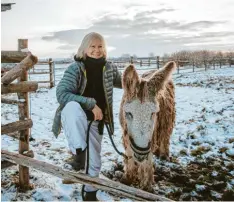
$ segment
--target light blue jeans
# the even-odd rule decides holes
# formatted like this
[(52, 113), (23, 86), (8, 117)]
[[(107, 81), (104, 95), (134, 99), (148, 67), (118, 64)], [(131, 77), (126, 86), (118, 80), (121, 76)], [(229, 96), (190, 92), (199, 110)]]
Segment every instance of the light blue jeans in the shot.
[[(86, 140), (87, 134), (87, 130), (89, 122), (85, 113), (81, 107), (80, 104), (74, 101), (70, 101), (72, 102), (67, 103), (63, 110), (61, 115), (62, 119), (62, 124), (66, 138), (67, 138), (69, 148), (73, 154), (76, 154), (76, 149), (81, 147), (83, 151), (87, 146)], [(89, 135), (89, 165), (88, 174), (92, 177), (98, 177), (101, 169), (101, 149), (102, 135), (99, 135), (98, 128), (98, 121), (93, 121), (93, 122), (90, 128)], [(94, 191), (98, 190), (95, 187), (88, 185), (85, 186), (85, 191)]]

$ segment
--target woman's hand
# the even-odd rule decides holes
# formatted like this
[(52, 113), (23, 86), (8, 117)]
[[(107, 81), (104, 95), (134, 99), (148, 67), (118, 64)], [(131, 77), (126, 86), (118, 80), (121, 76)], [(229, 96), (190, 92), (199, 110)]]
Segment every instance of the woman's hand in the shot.
[(101, 109), (96, 105), (95, 106), (92, 110), (92, 111), (94, 115), (94, 119), (95, 121), (98, 120), (102, 120), (103, 118), (103, 114)]

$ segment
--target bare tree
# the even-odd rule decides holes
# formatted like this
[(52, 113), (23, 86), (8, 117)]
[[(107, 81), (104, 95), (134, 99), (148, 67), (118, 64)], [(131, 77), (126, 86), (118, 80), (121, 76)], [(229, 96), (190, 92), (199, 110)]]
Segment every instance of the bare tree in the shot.
[(221, 69), (222, 65), (224, 58), (224, 54), (220, 51), (218, 51), (216, 55), (216, 57), (218, 61), (220, 67)]
[(232, 51), (230, 51), (226, 53), (226, 56), (228, 60), (229, 65), (231, 68), (231, 65), (234, 65), (234, 52)]

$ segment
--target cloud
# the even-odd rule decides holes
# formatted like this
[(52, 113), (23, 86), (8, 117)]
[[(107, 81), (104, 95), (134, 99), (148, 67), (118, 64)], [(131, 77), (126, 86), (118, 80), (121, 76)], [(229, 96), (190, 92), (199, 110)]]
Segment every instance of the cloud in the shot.
[(147, 11), (136, 11), (130, 18), (126, 10), (126, 15), (108, 14), (96, 19), (92, 21), (92, 25), (85, 29), (73, 29), (54, 32), (42, 37), (43, 40), (48, 41), (58, 41), (66, 45), (57, 48), (62, 49), (77, 49), (82, 39), (87, 33), (95, 31), (100, 33), (106, 37), (107, 44), (111, 47), (116, 47), (110, 51), (114, 54), (120, 55), (123, 50), (130, 53), (135, 53), (139, 54), (143, 52), (141, 49), (148, 52), (155, 52), (155, 47), (162, 47), (159, 52), (168, 51), (167, 48), (174, 49), (185, 47), (186, 44), (197, 43), (197, 46), (201, 46), (203, 42), (210, 43), (212, 47), (212, 40), (221, 43), (223, 37), (233, 37), (233, 32), (224, 31), (208, 32), (208, 28), (214, 28), (228, 22), (226, 21), (213, 21), (205, 20), (201, 21), (185, 22), (172, 20), (168, 20), (159, 18), (158, 14), (164, 13), (165, 14), (169, 12), (172, 13), (176, 10), (172, 8), (162, 8), (157, 10)]
[(206, 29), (216, 25), (221, 25), (226, 23), (226, 21), (198, 21), (196, 22), (195, 22), (184, 24), (180, 26), (177, 27), (177, 29), (182, 30), (198, 30), (202, 28), (206, 28)]
[(57, 49), (64, 50), (70, 50), (76, 48), (77, 48), (77, 46), (69, 44), (65, 45), (62, 45), (57, 47)]

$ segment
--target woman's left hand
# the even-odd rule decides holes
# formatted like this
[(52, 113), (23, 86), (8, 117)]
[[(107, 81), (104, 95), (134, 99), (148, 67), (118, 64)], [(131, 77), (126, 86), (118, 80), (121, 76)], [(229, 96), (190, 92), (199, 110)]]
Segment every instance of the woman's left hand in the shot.
[(94, 115), (94, 119), (95, 121), (98, 120), (102, 120), (103, 118), (103, 114), (101, 109), (96, 105), (95, 106), (92, 111)]

